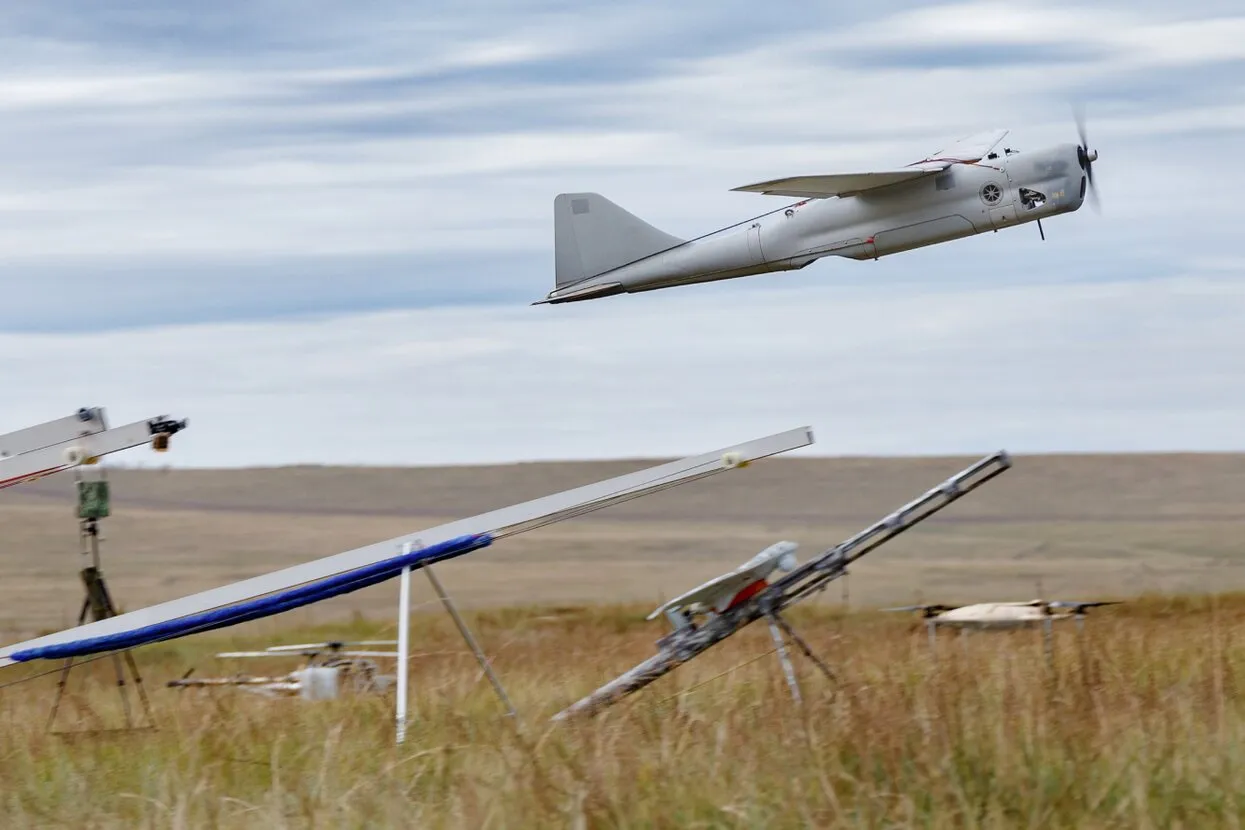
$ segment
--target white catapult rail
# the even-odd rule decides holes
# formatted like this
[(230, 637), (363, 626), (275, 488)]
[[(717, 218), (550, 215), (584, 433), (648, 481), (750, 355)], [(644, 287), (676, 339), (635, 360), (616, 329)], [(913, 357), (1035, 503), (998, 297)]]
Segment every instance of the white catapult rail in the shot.
[(786, 653), (784, 634), (827, 675), (832, 674), (780, 614), (783, 610), (822, 591), (833, 581), (847, 574), (847, 566), (1011, 468), (1011, 460), (1005, 451), (988, 456), (848, 539), (820, 553), (776, 580), (745, 601), (711, 617), (700, 626), (689, 625), (674, 631), (658, 641), (658, 653), (556, 715), (553, 720), (562, 721), (577, 716), (591, 716), (646, 686), (762, 617), (768, 619), (780, 661), (795, 701), (799, 704), (800, 698), (792, 667)]
[(86, 464), (93, 464), (103, 456), (148, 444), (158, 451), (166, 450), (169, 437), (187, 426), (187, 420), (177, 421), (161, 416), (113, 428), (108, 427), (104, 408), (81, 408), (75, 414), (0, 436), (0, 489), (31, 481)]
[[(682, 459), (309, 562), (37, 638), (0, 649), (0, 666), (73, 656), (99, 654), (170, 639), (255, 619), (259, 614), (280, 613), (285, 598), (332, 580), (353, 580), (357, 572), (359, 588), (390, 577), (384, 570), (394, 561), (401, 563), (391, 577), (402, 576), (401, 652), (409, 646), (405, 623), (410, 588), (406, 585), (411, 570), (429, 567), (438, 557), (418, 558), (420, 550), (448, 550), (463, 540), (478, 540), (477, 546), (559, 522), (610, 506), (748, 465), (757, 460), (810, 445), (814, 440), (811, 428), (801, 427), (705, 454)], [(430, 581), (492, 680), (496, 680), (436, 576), (429, 573)], [(406, 700), (404, 679), (399, 704), (399, 741), (403, 734)], [(510, 712), (514, 711), (498, 682), (493, 684)], [(252, 613), (259, 603), (271, 603), (271, 610)], [(247, 608), (233, 617), (234, 608)]]

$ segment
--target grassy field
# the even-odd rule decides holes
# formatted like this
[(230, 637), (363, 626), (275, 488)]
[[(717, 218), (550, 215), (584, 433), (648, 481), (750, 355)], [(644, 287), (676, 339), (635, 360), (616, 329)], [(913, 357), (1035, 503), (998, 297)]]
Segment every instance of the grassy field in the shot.
[[(136, 651), (157, 711), (158, 732), (52, 737), (44, 730), (55, 676), (0, 688), (0, 826), (9, 827), (1084, 827), (1238, 827), (1245, 811), (1245, 709), (1237, 688), (1245, 666), (1238, 634), (1245, 612), (1245, 516), (1245, 455), (1020, 457), (1012, 471), (859, 563), (850, 579), (850, 607), (836, 588), (792, 618), (840, 676), (831, 684), (797, 658), (806, 705), (791, 703), (764, 627), (752, 627), (595, 720), (553, 727), (550, 715), (651, 654), (663, 626), (642, 620), (655, 603), (732, 567), (781, 537), (802, 543), (802, 558), (853, 533), (976, 459), (777, 459), (515, 538), (437, 568), (442, 579), (465, 607), (523, 717), (519, 732), (501, 712), (478, 668), (417, 578), (413, 721), (406, 745), (392, 745), (392, 700), (368, 698), (312, 704), (168, 689), (163, 684), (194, 666), (201, 676), (238, 670), (212, 652), (304, 638), (392, 635), (396, 585), (386, 584), (273, 620)], [(106, 568), (115, 596), (131, 609), (645, 466), (639, 461), (435, 469), (113, 470), (115, 516), (106, 522)], [(80, 595), (70, 480), (62, 476), (0, 493), (0, 630), (4, 642), (73, 623)], [(1048, 670), (1036, 632), (942, 638), (932, 654), (914, 619), (868, 611), (882, 604), (1032, 598), (1040, 584), (1047, 598), (1147, 597), (1102, 611), (1079, 640), (1071, 628), (1058, 631), (1055, 671)], [(122, 722), (110, 662), (102, 660), (74, 672), (59, 727), (84, 728)], [(34, 669), (0, 670), (5, 685)]]
[[(1245, 662), (1238, 631), (1245, 620), (1245, 595), (1196, 599), (1150, 599), (1106, 610), (1078, 637), (1071, 626), (1056, 631), (1054, 671), (1048, 669), (1037, 632), (942, 637), (933, 652), (913, 620), (873, 612), (841, 616), (816, 608), (792, 615), (794, 623), (839, 673), (833, 684), (797, 659), (805, 703), (798, 708), (788, 695), (764, 628), (755, 626), (594, 719), (555, 726), (548, 718), (560, 708), (651, 653), (657, 631), (630, 607), (494, 609), (471, 617), (522, 716), (517, 726), (506, 717), (446, 619), (433, 615), (416, 620), (412, 726), (404, 746), (393, 745), (392, 699), (373, 697), (324, 702), (270, 701), (239, 693), (168, 690), (156, 682), (197, 666), (201, 675), (237, 666), (209, 658), (211, 648), (256, 646), (267, 635), (313, 638), (326, 630), (270, 628), (245, 638), (201, 638), (138, 651), (158, 715), (159, 731), (86, 737), (50, 736), (44, 732), (54, 677), (0, 690), (0, 795), (5, 827), (291, 827), (574, 827), (1167, 828), (1239, 827), (1245, 815), (1245, 705), (1239, 693)], [(62, 729), (118, 725), (120, 714), (107, 660), (70, 677), (73, 700), (56, 725)], [(393, 630), (355, 622), (332, 635), (387, 635)]]

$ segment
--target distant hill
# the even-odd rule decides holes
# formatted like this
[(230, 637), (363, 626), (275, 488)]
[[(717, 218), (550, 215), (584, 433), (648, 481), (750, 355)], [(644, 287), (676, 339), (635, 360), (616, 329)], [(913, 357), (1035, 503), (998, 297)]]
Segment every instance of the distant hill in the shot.
[[(933, 602), (1032, 598), (1038, 589), (1064, 598), (1245, 589), (1245, 454), (1018, 455), (1012, 470), (858, 564), (850, 583), (853, 604), (907, 603), (919, 595)], [(220, 470), (110, 469), (114, 515), (106, 522), (106, 571), (121, 603), (134, 608), (660, 463), (659, 460), (413, 468), (299, 467)], [(441, 568), (463, 605), (659, 601), (736, 565), (780, 537), (801, 542), (801, 559), (855, 532), (977, 460), (973, 458), (776, 458), (510, 539)], [(80, 600), (73, 476), (64, 474), (0, 492), (0, 633), (73, 624)], [(315, 607), (314, 620), (350, 613), (392, 614), (392, 586), (384, 585)]]
[[(605, 462), (551, 462), (480, 466), (387, 468), (300, 466), (255, 469), (165, 470), (109, 468), (117, 506), (174, 509), (410, 516), (465, 516), (661, 463), (664, 459)], [(1245, 453), (1226, 454), (1044, 455), (1014, 457), (1015, 469), (956, 509), (954, 520), (1028, 521), (1124, 521), (1245, 519)], [(907, 500), (977, 459), (967, 458), (771, 458), (739, 471), (610, 509), (610, 519), (797, 521), (859, 520)], [(72, 476), (60, 475), (0, 492), (0, 504), (73, 502)]]

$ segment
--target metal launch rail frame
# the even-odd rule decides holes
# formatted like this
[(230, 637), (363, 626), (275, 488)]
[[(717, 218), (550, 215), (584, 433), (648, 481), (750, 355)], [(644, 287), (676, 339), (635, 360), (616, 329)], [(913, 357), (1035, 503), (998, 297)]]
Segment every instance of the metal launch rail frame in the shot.
[(783, 610), (825, 589), (832, 582), (846, 574), (849, 565), (1009, 469), (1012, 461), (1004, 450), (988, 456), (848, 539), (820, 553), (775, 581), (752, 597), (710, 618), (702, 624), (678, 629), (659, 640), (657, 654), (555, 715), (554, 721), (564, 721), (577, 716), (591, 716), (646, 686), (762, 617), (768, 619), (782, 665), (795, 701), (800, 702), (799, 692), (782, 637), (784, 633), (828, 676), (830, 672), (780, 614)]
[(172, 435), (186, 428), (187, 420), (176, 421), (162, 416), (117, 427), (108, 427), (103, 407), (83, 407), (73, 415), (40, 424), (0, 436), (0, 489), (30, 481), (83, 465), (94, 464), (102, 456), (148, 444), (159, 452), (166, 451)]

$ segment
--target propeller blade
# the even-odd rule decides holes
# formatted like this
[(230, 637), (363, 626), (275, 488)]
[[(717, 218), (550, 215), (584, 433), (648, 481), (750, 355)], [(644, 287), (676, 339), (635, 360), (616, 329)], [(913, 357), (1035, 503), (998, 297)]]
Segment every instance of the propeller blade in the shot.
[(1085, 124), (1085, 109), (1083, 104), (1078, 103), (1073, 105), (1073, 115), (1077, 128), (1080, 145), (1088, 150), (1087, 132)]
[(1088, 141), (1084, 106), (1078, 103), (1073, 105), (1073, 115), (1076, 123), (1080, 148), (1079, 155), (1086, 175), (1088, 190), (1087, 194), (1092, 208), (1097, 213), (1101, 213), (1102, 209), (1100, 199), (1096, 189), (1092, 170), (1093, 162), (1097, 157), (1097, 152), (1091, 150)]

